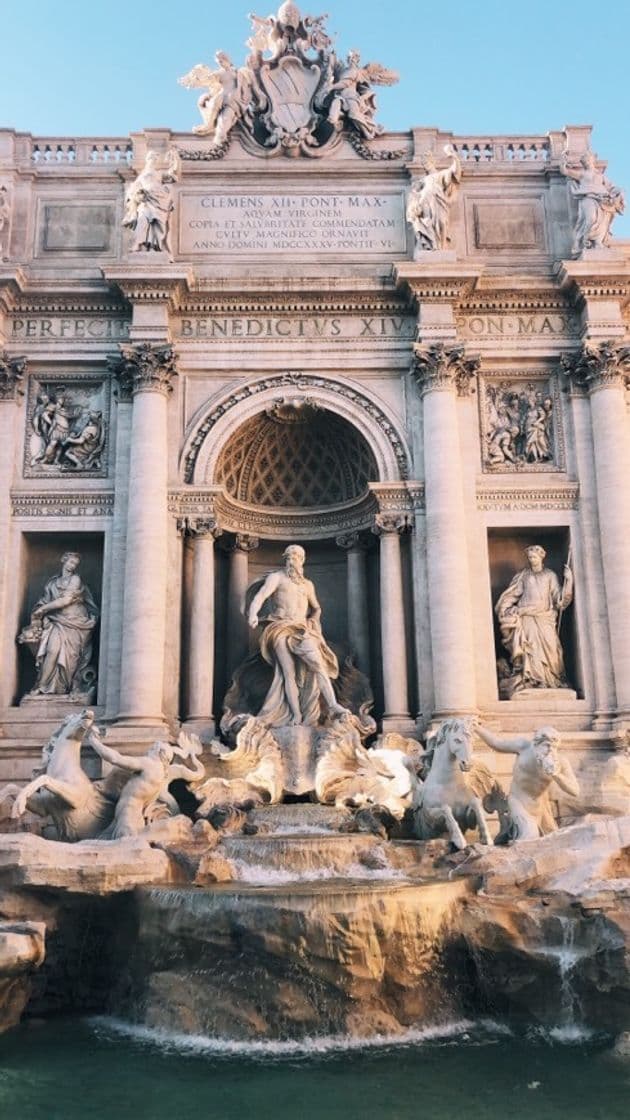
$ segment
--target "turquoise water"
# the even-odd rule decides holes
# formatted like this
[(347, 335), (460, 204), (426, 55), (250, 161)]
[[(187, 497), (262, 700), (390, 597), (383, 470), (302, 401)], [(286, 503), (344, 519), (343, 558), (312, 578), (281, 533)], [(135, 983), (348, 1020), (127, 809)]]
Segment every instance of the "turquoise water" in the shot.
[(274, 1044), (244, 1047), (205, 1040), (158, 1040), (147, 1032), (127, 1033), (106, 1022), (55, 1021), (41, 1026), (26, 1026), (0, 1038), (0, 1117), (15, 1120), (171, 1120), (189, 1116), (202, 1120), (439, 1120), (628, 1120), (630, 1113), (630, 1066), (614, 1060), (601, 1043), (559, 1044), (540, 1039), (516, 1039), (489, 1028), (455, 1025), (444, 1037), (428, 1031), (405, 1044), (340, 1049), (325, 1041), (310, 1045), (308, 1055), (293, 1045)]

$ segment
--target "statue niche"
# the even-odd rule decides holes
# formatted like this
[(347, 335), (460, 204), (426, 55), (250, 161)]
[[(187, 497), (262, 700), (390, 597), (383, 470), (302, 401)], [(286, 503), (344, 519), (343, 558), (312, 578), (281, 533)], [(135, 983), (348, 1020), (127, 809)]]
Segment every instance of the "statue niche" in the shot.
[[(59, 556), (59, 546), (73, 539), (55, 536), (45, 540), (26, 540), (26, 577), (30, 588), (28, 620), (17, 635), (17, 644), (31, 655), (21, 659), (21, 703), (69, 702), (85, 705), (93, 702), (96, 694), (97, 671), (96, 664), (98, 646), (95, 640), (100, 612), (94, 593), (99, 584), (101, 561), (101, 544), (92, 539), (81, 540), (81, 553), (70, 547)], [(42, 573), (48, 569), (49, 577), (42, 581)]]

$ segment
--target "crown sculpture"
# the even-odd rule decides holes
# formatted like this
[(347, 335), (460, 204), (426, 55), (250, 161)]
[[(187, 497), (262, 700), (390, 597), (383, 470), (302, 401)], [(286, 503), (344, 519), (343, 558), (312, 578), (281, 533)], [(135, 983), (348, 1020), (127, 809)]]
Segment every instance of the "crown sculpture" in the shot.
[(198, 101), (203, 122), (192, 129), (196, 134), (211, 137), (211, 147), (205, 151), (204, 158), (218, 158), (227, 150), (230, 133), (239, 124), (247, 148), (256, 154), (322, 156), (336, 144), (345, 130), (348, 138), (361, 154), (370, 156), (365, 141), (371, 141), (384, 130), (375, 120), (376, 102), (372, 85), (392, 85), (398, 81), (398, 74), (376, 63), (361, 64), (359, 52), (351, 49), (345, 59), (338, 59), (325, 26), (326, 16), (303, 16), (296, 4), (285, 2), (275, 15), (263, 18), (250, 14), (253, 32), (246, 44), (251, 50), (243, 66), (237, 68), (224, 52), (216, 51), (217, 70), (200, 63), (178, 81), (187, 88), (200, 88), (204, 90)]

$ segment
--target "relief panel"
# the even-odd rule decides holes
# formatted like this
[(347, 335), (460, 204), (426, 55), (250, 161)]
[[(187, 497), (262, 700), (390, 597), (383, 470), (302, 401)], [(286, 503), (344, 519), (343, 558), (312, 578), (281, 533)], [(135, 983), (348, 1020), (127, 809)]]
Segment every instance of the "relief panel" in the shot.
[(560, 398), (555, 378), (543, 372), (532, 371), (523, 373), (511, 373), (501, 377), (481, 377), (479, 398), (482, 466), (484, 471), (493, 473), (522, 472), (561, 471), (565, 469), (565, 455)]
[(30, 379), (25, 444), (24, 477), (57, 477), (69, 475), (96, 477), (106, 477), (109, 437), (109, 385), (102, 377), (45, 376)]

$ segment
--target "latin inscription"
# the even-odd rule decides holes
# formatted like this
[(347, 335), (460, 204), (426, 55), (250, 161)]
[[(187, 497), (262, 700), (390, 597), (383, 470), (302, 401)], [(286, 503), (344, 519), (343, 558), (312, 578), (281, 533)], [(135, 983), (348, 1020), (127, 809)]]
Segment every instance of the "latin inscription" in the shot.
[(571, 314), (549, 312), (545, 313), (501, 315), (480, 315), (463, 317), (458, 322), (459, 333), (467, 337), (536, 336), (550, 337), (575, 334), (577, 323)]
[(403, 193), (391, 192), (375, 194), (315, 193), (294, 194), (182, 195), (180, 211), (180, 252), (195, 254), (234, 253), (241, 254), (279, 252), (286, 253), (314, 252), (319, 253), (355, 252), (379, 254), (404, 253), (407, 248)]
[(33, 317), (15, 317), (12, 322), (12, 335), (14, 339), (52, 340), (59, 339), (95, 341), (127, 338), (129, 333), (129, 322), (123, 319), (110, 317), (72, 317), (55, 317), (35, 316)]
[(175, 335), (180, 338), (217, 340), (242, 339), (290, 339), (337, 339), (341, 338), (378, 339), (412, 339), (415, 331), (415, 318), (408, 316), (369, 316), (365, 316), (245, 317), (234, 316), (198, 317), (183, 317), (175, 324)]

